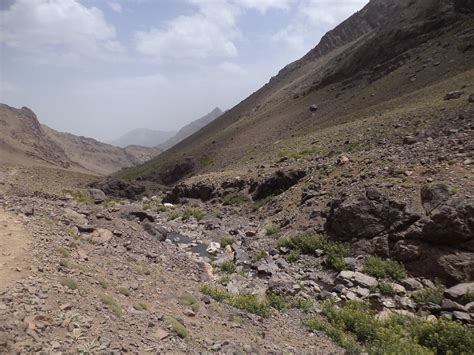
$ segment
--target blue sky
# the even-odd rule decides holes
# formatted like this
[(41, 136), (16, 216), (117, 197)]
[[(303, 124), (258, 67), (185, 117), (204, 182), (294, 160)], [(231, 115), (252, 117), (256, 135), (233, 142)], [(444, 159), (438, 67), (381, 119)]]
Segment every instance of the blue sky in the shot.
[(366, 4), (367, 0), (89, 0), (0, 0), (0, 101), (16, 107), (28, 106), (36, 112), (41, 122), (60, 130), (104, 140), (110, 140), (134, 128), (143, 127), (162, 130), (174, 130), (212, 110), (216, 106), (227, 110), (263, 85), (285, 65), (301, 57), (318, 43), (322, 35)]

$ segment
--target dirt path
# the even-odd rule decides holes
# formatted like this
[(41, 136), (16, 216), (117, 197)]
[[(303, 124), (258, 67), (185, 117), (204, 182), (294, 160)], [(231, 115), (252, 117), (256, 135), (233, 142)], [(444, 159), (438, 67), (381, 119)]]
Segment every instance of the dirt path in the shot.
[(27, 252), (31, 238), (29, 234), (24, 228), (21, 221), (13, 214), (0, 210), (0, 290), (6, 288), (10, 283), (12, 281), (26, 276), (27, 272), (25, 263), (28, 258)]

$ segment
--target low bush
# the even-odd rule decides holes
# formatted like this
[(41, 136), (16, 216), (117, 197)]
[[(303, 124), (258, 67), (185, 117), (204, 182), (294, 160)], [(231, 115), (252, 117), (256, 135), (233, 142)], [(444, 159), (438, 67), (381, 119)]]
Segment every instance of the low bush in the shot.
[(364, 270), (366, 273), (374, 277), (388, 279), (396, 281), (406, 277), (407, 274), (404, 265), (394, 260), (388, 259), (384, 259), (379, 257), (373, 256), (369, 256), (366, 260)]
[(61, 285), (66, 287), (72, 290), (76, 290), (78, 287), (78, 286), (77, 282), (73, 279), (69, 277), (64, 277), (60, 279), (60, 283)]
[(187, 208), (183, 213), (181, 217), (183, 221), (186, 221), (193, 217), (198, 221), (205, 217), (206, 213), (203, 211), (199, 209), (195, 208)]
[(123, 313), (122, 308), (111, 296), (107, 294), (101, 294), (100, 297), (101, 300), (115, 316), (120, 317), (121, 317)]
[(234, 261), (233, 260), (230, 260), (223, 262), (220, 267), (220, 269), (224, 272), (228, 274), (232, 274), (236, 272), (237, 268), (237, 267)]
[(278, 225), (271, 223), (265, 227), (265, 232), (267, 236), (277, 236), (280, 232), (280, 228)]
[(235, 243), (235, 240), (231, 237), (225, 236), (221, 238), (219, 242), (222, 248), (224, 248), (228, 245), (230, 245), (230, 246)]
[(68, 194), (77, 202), (87, 204), (92, 204), (94, 203), (92, 198), (83, 191), (82, 190), (70, 189), (66, 189), (62, 191), (64, 194)]
[(226, 206), (240, 206), (246, 202), (249, 200), (245, 197), (245, 196), (237, 194), (235, 195), (225, 195), (223, 198), (223, 205)]
[(444, 297), (445, 286), (440, 283), (437, 283), (434, 288), (427, 288), (417, 291), (413, 296), (414, 300), (417, 302), (429, 302), (437, 304), (441, 304), (442, 301)]
[(326, 253), (328, 264), (337, 270), (341, 270), (345, 268), (346, 264), (343, 258), (350, 255), (349, 247), (341, 243), (333, 241), (324, 236), (318, 235), (304, 234), (291, 237), (280, 238), (278, 241), (278, 247), (286, 247), (290, 249), (298, 251), (305, 254), (313, 254), (318, 249), (322, 250)]
[(318, 317), (311, 317), (303, 323), (312, 330), (324, 331), (337, 343), (343, 347), (350, 353), (358, 354), (365, 350), (370, 354), (470, 354), (474, 348), (474, 330), (461, 324), (441, 318), (431, 321), (427, 321), (408, 316), (394, 315), (385, 320), (380, 320), (376, 318), (374, 313), (365, 302), (349, 301), (343, 307), (338, 308), (327, 300), (323, 304), (321, 309), (325, 319)]
[(176, 319), (172, 317), (166, 317), (166, 320), (165, 318), (166, 323), (179, 337), (183, 338), (187, 338), (189, 335), (189, 333), (186, 328), (181, 322)]

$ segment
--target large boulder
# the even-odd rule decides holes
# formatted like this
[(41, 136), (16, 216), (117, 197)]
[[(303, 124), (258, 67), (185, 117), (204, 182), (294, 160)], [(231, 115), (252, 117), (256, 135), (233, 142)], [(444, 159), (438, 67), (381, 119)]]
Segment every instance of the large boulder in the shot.
[(122, 198), (132, 199), (136, 199), (145, 192), (145, 187), (138, 184), (129, 182), (123, 180), (115, 179), (95, 182), (90, 185), (93, 188), (99, 189), (107, 195)]
[(102, 190), (94, 188), (91, 188), (87, 190), (88, 197), (89, 196), (93, 201), (93, 202), (97, 204), (102, 202), (105, 201), (106, 197), (105, 193)]
[(162, 173), (160, 175), (161, 180), (164, 184), (169, 185), (173, 184), (177, 182), (193, 171), (195, 167), (195, 164), (192, 158), (187, 158), (182, 161), (169, 168)]
[(252, 195), (253, 200), (258, 200), (266, 197), (272, 195), (276, 195), (280, 194), (288, 189), (293, 186), (304, 177), (306, 176), (306, 172), (303, 170), (285, 170), (281, 169), (283, 170), (278, 170), (273, 174), (267, 178), (261, 181), (254, 182), (250, 188)]
[(405, 229), (420, 218), (419, 214), (410, 211), (405, 203), (384, 196), (374, 189), (369, 188), (362, 194), (332, 201), (325, 228), (329, 234), (339, 239), (348, 240), (355, 238), (361, 239), (363, 238), (370, 239), (380, 235), (387, 234), (389, 235)]
[(184, 183), (176, 185), (172, 190), (167, 193), (162, 202), (169, 203), (178, 203), (180, 198), (188, 198), (199, 199), (203, 201), (207, 201), (216, 195), (216, 187), (211, 182), (200, 181), (200, 182), (189, 184)]

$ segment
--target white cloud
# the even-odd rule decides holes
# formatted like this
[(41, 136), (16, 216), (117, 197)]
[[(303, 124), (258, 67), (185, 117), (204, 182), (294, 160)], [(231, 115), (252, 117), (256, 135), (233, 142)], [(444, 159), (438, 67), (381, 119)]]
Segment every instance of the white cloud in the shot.
[(10, 8), (1, 12), (0, 31), (0, 41), (11, 47), (30, 53), (45, 53), (49, 55), (53, 52), (58, 53), (72, 53), (78, 55), (97, 55), (103, 52), (111, 52), (121, 51), (122, 47), (116, 39), (116, 35), (114, 27), (107, 23), (101, 11), (97, 8), (84, 6), (75, 0), (17, 0)]
[(239, 65), (235, 63), (231, 62), (223, 62), (218, 65), (219, 69), (225, 73), (233, 75), (246, 75), (247, 71)]
[(180, 59), (200, 59), (212, 57), (223, 58), (235, 57), (238, 53), (235, 41), (240, 35), (237, 26), (238, 19), (246, 10), (253, 9), (263, 13), (271, 9), (286, 9), (292, 0), (215, 0), (211, 1), (195, 0), (187, 0), (198, 8), (192, 15), (179, 16), (173, 19), (160, 28), (152, 28), (147, 31), (139, 31), (135, 33), (136, 47), (138, 52), (157, 59), (165, 58)]
[(272, 40), (277, 43), (282, 44), (298, 52), (302, 55), (315, 46), (317, 38), (322, 36), (326, 32), (334, 27), (367, 4), (369, 0), (342, 0), (336, 1), (314, 0), (301, 0), (297, 13), (293, 19), (287, 26), (273, 35)]
[(274, 9), (287, 10), (289, 6), (294, 0), (234, 0), (235, 4), (245, 8), (251, 9), (255, 9), (264, 14), (270, 9)]
[(108, 2), (108, 6), (114, 11), (118, 13), (122, 13), (122, 9), (123, 11), (121, 4), (117, 2)]

